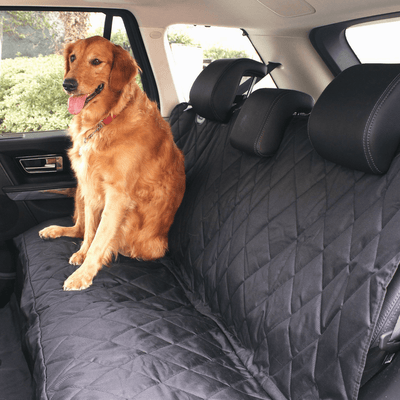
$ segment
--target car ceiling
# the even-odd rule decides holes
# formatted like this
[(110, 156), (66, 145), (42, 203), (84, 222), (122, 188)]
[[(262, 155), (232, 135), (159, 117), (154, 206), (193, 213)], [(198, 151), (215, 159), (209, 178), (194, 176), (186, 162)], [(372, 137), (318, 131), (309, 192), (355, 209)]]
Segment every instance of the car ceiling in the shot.
[[(238, 27), (247, 29), (257, 34), (270, 35), (292, 34), (297, 35), (307, 34), (314, 27), (352, 19), (394, 12), (398, 12), (400, 8), (398, 0), (334, 0), (201, 0), (61, 0), (31, 0), (28, 5), (73, 6), (126, 8), (133, 12), (141, 27), (165, 27), (171, 24), (182, 23), (189, 23)], [(13, 0), (12, 5), (27, 5), (26, 0)], [(11, 5), (9, 0), (0, 0), (0, 4)]]

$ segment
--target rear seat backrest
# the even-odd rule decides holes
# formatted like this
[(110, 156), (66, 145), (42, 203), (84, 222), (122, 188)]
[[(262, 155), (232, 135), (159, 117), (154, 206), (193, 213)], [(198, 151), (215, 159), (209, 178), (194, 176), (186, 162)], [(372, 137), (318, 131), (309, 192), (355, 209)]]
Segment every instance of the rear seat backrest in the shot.
[(185, 142), (186, 151), (185, 164), (186, 168), (187, 182), (191, 180), (192, 165), (207, 146), (212, 137), (222, 130), (229, 130), (235, 104), (237, 91), (243, 77), (263, 77), (267, 72), (267, 65), (250, 59), (222, 59), (215, 61), (202, 71), (193, 84), (190, 94), (190, 103), (179, 104), (173, 111), (170, 117), (170, 123), (173, 128), (174, 139), (180, 148), (180, 142)]
[[(327, 88), (319, 99), (310, 117), (309, 124), (309, 134), (310, 140), (316, 151), (323, 157), (341, 165), (371, 174), (383, 174), (388, 171), (395, 155), (398, 154), (400, 139), (400, 115), (398, 111), (400, 102), (400, 64), (364, 64), (349, 68), (342, 72)], [(383, 334), (393, 331), (400, 314), (400, 276), (396, 276), (389, 285), (386, 297), (371, 341), (362, 383), (366, 382), (385, 366), (383, 362), (388, 353), (379, 349), (379, 341)], [(385, 217), (381, 224), (386, 224)], [(400, 242), (400, 233), (397, 238)], [(371, 228), (367, 225), (366, 230)]]
[[(276, 136), (272, 148), (283, 137), (276, 154), (266, 159), (240, 151), (256, 147), (258, 153), (269, 154), (268, 143), (259, 140), (258, 128), (264, 124), (261, 112), (279, 120), (288, 117), (286, 113), (271, 111), (271, 104), (263, 98), (257, 106), (255, 99), (263, 96), (255, 93), (247, 100), (254, 105), (244, 108), (226, 123), (195, 124), (195, 110), (184, 111), (185, 106), (178, 106), (171, 119), (173, 131), (190, 164), (186, 194), (170, 232), (170, 248), (177, 275), (187, 288), (189, 296), (205, 314), (204, 302), (224, 329), (244, 364), (263, 385), (272, 380), (287, 398), (354, 398), (357, 394), (372, 334), (384, 296), (384, 290), (400, 259), (400, 241), (396, 236), (400, 220), (397, 191), (400, 186), (400, 161), (397, 156), (387, 174), (381, 177), (352, 170), (321, 158), (312, 147), (307, 132), (307, 117), (299, 116), (292, 118), (285, 133), (267, 132), (264, 134)], [(317, 110), (318, 102), (311, 117), (318, 122), (320, 141), (325, 131), (328, 141), (339, 134), (331, 127), (342, 117), (330, 109), (335, 116), (324, 120)], [(344, 109), (354, 107), (346, 91), (352, 92), (351, 84), (340, 98)], [(251, 139), (246, 137), (246, 120), (251, 122)], [(327, 98), (334, 99), (340, 94), (328, 89)], [(233, 125), (233, 131), (235, 148), (230, 145), (230, 131)], [(201, 96), (215, 95), (212, 88)], [(352, 142), (358, 149), (360, 137)], [(278, 98), (281, 92), (268, 93)], [(245, 137), (243, 148), (238, 139)]]

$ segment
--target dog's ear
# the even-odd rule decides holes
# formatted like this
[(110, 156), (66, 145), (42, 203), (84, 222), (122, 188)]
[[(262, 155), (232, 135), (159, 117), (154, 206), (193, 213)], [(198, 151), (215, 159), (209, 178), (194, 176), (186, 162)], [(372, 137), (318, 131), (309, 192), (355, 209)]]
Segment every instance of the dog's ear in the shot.
[(121, 47), (117, 45), (115, 45), (113, 50), (114, 56), (112, 68), (109, 80), (109, 85), (112, 90), (116, 92), (120, 92), (124, 87), (127, 84), (133, 79), (135, 78), (138, 72), (138, 67), (136, 61), (132, 58), (128, 52)]
[(70, 68), (70, 56), (72, 53), (74, 45), (74, 43), (70, 43), (66, 45), (64, 49), (65, 70), (65, 75), (69, 72)]

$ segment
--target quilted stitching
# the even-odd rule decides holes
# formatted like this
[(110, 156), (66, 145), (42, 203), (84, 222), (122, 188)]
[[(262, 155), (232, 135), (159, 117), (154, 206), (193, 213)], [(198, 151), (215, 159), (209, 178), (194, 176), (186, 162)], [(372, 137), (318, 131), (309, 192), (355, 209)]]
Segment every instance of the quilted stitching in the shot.
[[(229, 146), (229, 132), (235, 117), (227, 126), (208, 121), (194, 125), (195, 113), (180, 104), (170, 118), (176, 141), (186, 155), (187, 191), (170, 233), (170, 254), (174, 262), (148, 263), (123, 259), (99, 273), (92, 287), (81, 293), (62, 292), (62, 282), (73, 269), (66, 261), (78, 245), (66, 238), (46, 242), (39, 240), (36, 228), (17, 239), (26, 270), (26, 282), (21, 305), (31, 324), (26, 339), (35, 360), (35, 373), (39, 395), (45, 399), (150, 399), (256, 399), (260, 398), (321, 399), (356, 399), (366, 354), (383, 299), (385, 289), (400, 260), (400, 243), (397, 232), (400, 220), (398, 195), (400, 159), (396, 158), (387, 174), (379, 177), (348, 170), (323, 160), (313, 151), (307, 137), (305, 118), (295, 118), (287, 132), (277, 155), (270, 159), (261, 159), (243, 154)], [(184, 284), (182, 288), (170, 272)]]
[(269, 376), (288, 399), (356, 398), (370, 338), (384, 295), (384, 290), (399, 261), (400, 244), (396, 227), (400, 224), (399, 202), (394, 193), (400, 182), (400, 159), (396, 158), (388, 174), (380, 177), (346, 169), (324, 160), (313, 150), (308, 140), (306, 128), (307, 119), (301, 117), (294, 119), (276, 156), (267, 160), (249, 156), (229, 146), (229, 126), (222, 126), (206, 139), (196, 126), (189, 132), (175, 131), (178, 142), (186, 155), (193, 141), (209, 142), (192, 166), (187, 183), (187, 192), (170, 235), (171, 253), (189, 289), (200, 294), (213, 313), (221, 316), (231, 331), (235, 332), (244, 347), (253, 351), (242, 360), (254, 372), (260, 382)]
[(61, 284), (74, 268), (68, 265), (68, 256), (79, 247), (74, 240), (63, 238), (52, 241), (39, 240), (36, 228), (17, 238), (22, 263), (26, 269), (26, 280), (21, 304), (23, 312), (29, 317), (30, 328), (26, 335), (35, 364), (34, 373), (38, 384), (37, 397), (43, 399), (143, 399), (269, 399), (252, 376), (248, 373), (215, 323), (197, 312), (189, 302), (173, 276), (162, 263), (134, 261), (123, 257), (110, 268), (103, 269), (97, 276), (93, 286), (82, 292), (63, 292)]
[(12, 295), (8, 304), (0, 309), (0, 318), (2, 322), (0, 332), (0, 385), (1, 389), (0, 400), (21, 399), (28, 399), (32, 397), (32, 378), (24, 357), (21, 350), (20, 333), (19, 327), (15, 321), (15, 317), (18, 307), (16, 297)]

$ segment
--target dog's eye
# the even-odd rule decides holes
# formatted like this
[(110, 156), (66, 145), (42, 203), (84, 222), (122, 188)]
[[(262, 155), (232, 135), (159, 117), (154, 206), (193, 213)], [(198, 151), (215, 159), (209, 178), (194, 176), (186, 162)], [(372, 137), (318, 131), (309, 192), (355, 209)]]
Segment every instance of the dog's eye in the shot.
[(71, 55), (70, 58), (70, 62), (73, 63), (75, 61), (76, 57), (75, 55)]
[(99, 65), (100, 63), (101, 65), (101, 61), (99, 59), (95, 59), (91, 61), (91, 64), (95, 66)]

